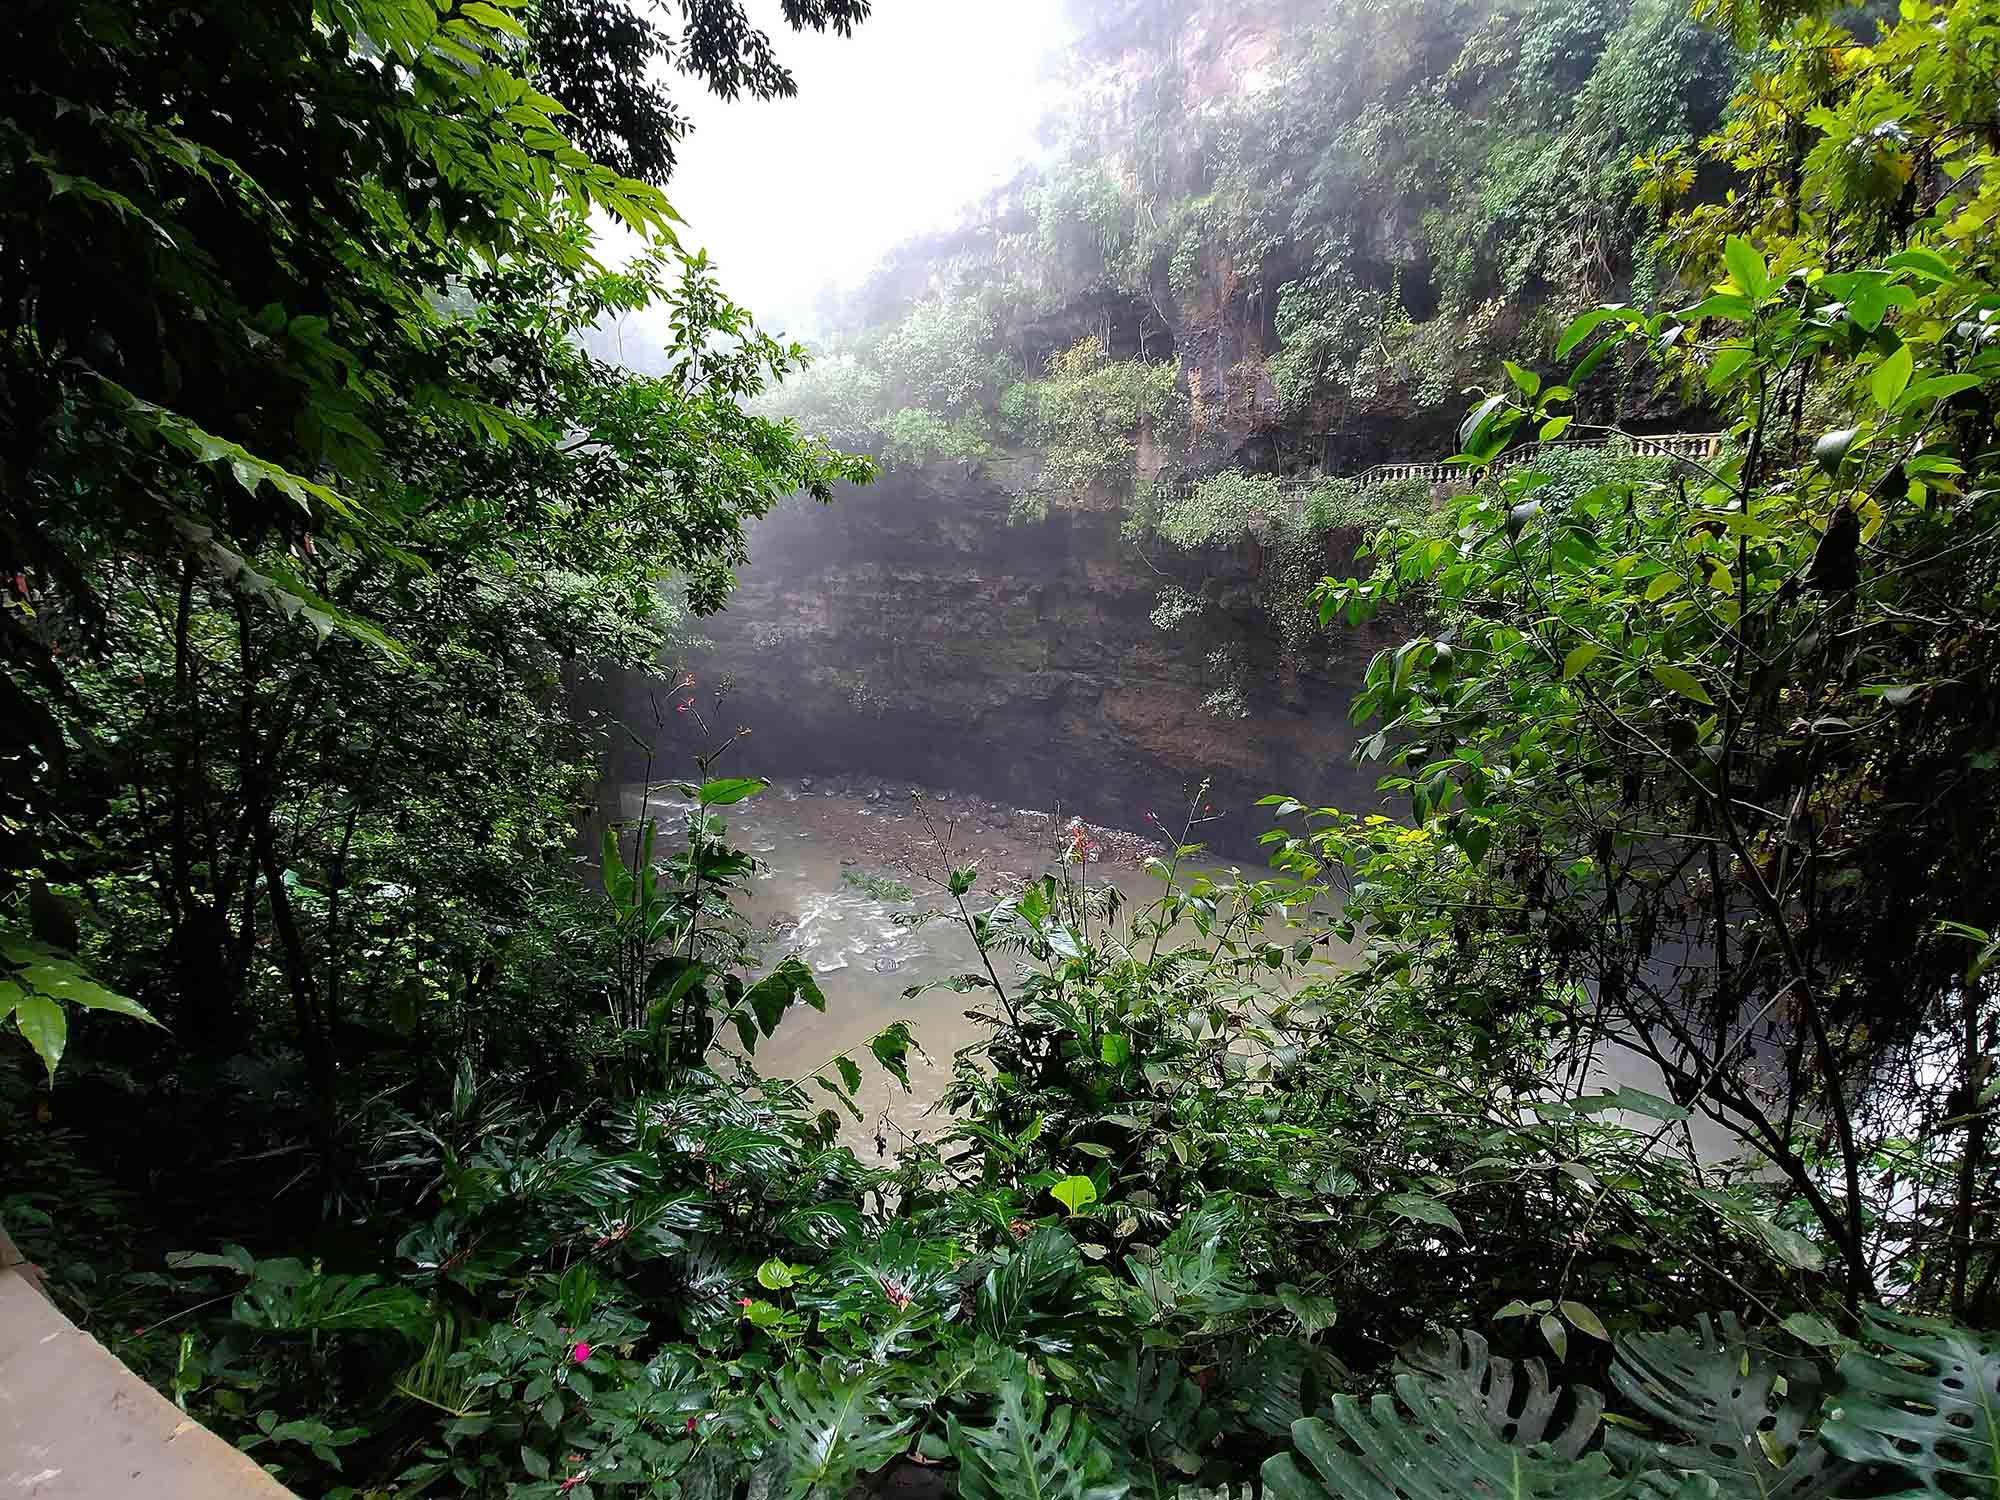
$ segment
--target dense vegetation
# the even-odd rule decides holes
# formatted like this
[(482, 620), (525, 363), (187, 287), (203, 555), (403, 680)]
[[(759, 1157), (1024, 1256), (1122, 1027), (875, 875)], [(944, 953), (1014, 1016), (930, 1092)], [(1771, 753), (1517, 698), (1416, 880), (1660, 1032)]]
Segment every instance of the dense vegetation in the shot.
[(1636, 154), (1689, 148), (1718, 122), (1743, 62), (1726, 37), (1664, 1), (1611, 6), (1294, 0), (1227, 8), (1180, 0), (1166, 5), (1077, 7), (1086, 30), (1069, 103), (1046, 127), (1053, 157), (996, 197), (969, 231), (908, 247), (828, 318), (840, 352), (778, 397), (811, 430), (912, 461), (983, 456), (999, 443), (1049, 449), (1040, 503), (1082, 503), (1093, 484), (1130, 490), (1136, 429), (1166, 450), (1146, 470), (1210, 463), (1263, 432), (1295, 463), (1325, 460), (1328, 430), (1339, 462), (1386, 456), (1379, 419), (1437, 405), (1503, 354), (1544, 345), (1567, 317), (1621, 287), (1648, 301), (1660, 275), (1629, 164)]
[[(827, 358), (768, 398), (764, 408), (897, 467), (1025, 455), (1009, 478), (1017, 521), (1039, 521), (1053, 509), (1122, 508), (1135, 544), (1155, 545), (1181, 593), (1202, 595), (1201, 553), (1251, 537), (1274, 552), (1257, 592), (1288, 660), (1324, 647), (1308, 594), (1330, 551), (1408, 502), (1373, 485), (1278, 497), (1270, 477), (1305, 470), (1348, 476), (1379, 460), (1434, 456), (1450, 398), (1508, 354), (1524, 360), (1548, 345), (1567, 318), (1614, 294), (1647, 305), (1662, 288), (1634, 155), (1685, 152), (1719, 121), (1745, 55), (1675, 0), (1597, 5), (1421, 0), (1179, 0), (1149, 5), (1078, 4), (1082, 32), (1061, 111), (1044, 123), (1048, 158), (981, 205), (966, 228), (901, 248), (862, 289), (825, 308)], [(1687, 405), (1629, 365), (1582, 395), (1595, 418), (1670, 421)], [(1223, 670), (1216, 706), (1241, 702), (1240, 669)]]
[[(1261, 1486), (1278, 1497), (1991, 1494), (2000, 1353), (1968, 1327), (2000, 1323), (2000, 1175), (1993, 1152), (2000, 697), (2000, 261), (2000, 6), (1916, 0), (1867, 44), (1808, 13), (1730, 14), (1769, 46), (1715, 135), (1648, 156), (1635, 189), (1660, 234), (1611, 253), (1651, 265), (1659, 297), (1581, 310), (1457, 423), (1464, 494), (1379, 528), (1373, 574), (1314, 586), (1323, 628), (1393, 609), (1421, 627), (1372, 663), (1355, 711), (1403, 820), (1272, 800), (1269, 878), (1201, 873), (1197, 793), (1135, 910), (1097, 878), (1083, 830), (1025, 887), (993, 890), (937, 826), (920, 878), (932, 921), (962, 923), (981, 962), (908, 998), (974, 1007), (986, 1036), (954, 1060), (931, 1132), (869, 1163), (842, 1143), (867, 1069), (909, 1084), (918, 1035), (902, 1023), (794, 1081), (759, 1076), (756, 1051), (820, 986), (736, 914), (756, 862), (729, 843), (730, 810), (767, 789), (723, 687), (662, 674), (653, 722), (597, 729), (571, 691), (593, 669), (662, 662), (689, 617), (724, 601), (749, 518), (871, 468), (750, 406), (798, 365), (676, 247), (657, 186), (674, 144), (669, 105), (628, 71), (581, 66), (562, 9), (407, 0), (166, 12), (102, 0), (13, 16), (0, 86), (8, 679), (0, 1211), (70, 1313), (191, 1413), (309, 1494), (812, 1496), (910, 1478), (984, 1500), (1100, 1500)], [(1619, 369), (1709, 403), (1732, 440), (1709, 462), (1504, 458), (1591, 426), (1590, 382)], [(593, 885), (575, 874), (597, 748), (610, 732), (680, 760), (604, 838)], [(1602, 53), (1521, 46), (1514, 85), (1553, 55), (1613, 77), (1724, 44), (1663, 13)], [(1102, 347), (1069, 354), (1049, 379), (1144, 425), (1178, 390)], [(733, 7), (692, 6), (686, 66), (716, 87), (777, 87)], [(582, 352), (601, 318), (656, 301), (672, 314), (662, 373), (641, 378)], [(981, 443), (992, 367), (948, 356), (923, 365), (945, 426)], [(1237, 476), (1201, 501), (1268, 529), (1281, 507), (1268, 483)], [(1523, 188), (1554, 224), (1597, 203), (1545, 163)], [(647, 248), (616, 270), (592, 257), (589, 212), (623, 218)], [(1614, 1048), (1651, 1060), (1662, 1092), (1602, 1088), (1589, 1065)], [(1529, 220), (1496, 219), (1493, 266), (1537, 266)], [(1521, 144), (1564, 108), (1549, 90), (1515, 99)], [(797, 3), (794, 23), (849, 25), (864, 7)], [(1090, 445), (1132, 432), (1066, 427), (1088, 484)], [(1297, 503), (1346, 518), (1353, 492), (1326, 486)], [(1697, 1146), (1704, 1121), (1741, 1144), (1740, 1161)], [(1160, 532), (1202, 524), (1163, 494)]]

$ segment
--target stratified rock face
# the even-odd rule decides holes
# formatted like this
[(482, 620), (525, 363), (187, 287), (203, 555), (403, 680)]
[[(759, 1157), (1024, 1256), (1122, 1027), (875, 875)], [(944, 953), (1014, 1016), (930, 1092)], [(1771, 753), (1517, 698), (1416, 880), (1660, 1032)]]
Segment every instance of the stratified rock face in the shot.
[[(1248, 648), (1247, 719), (1221, 719), (1203, 711), (1205, 641), (1184, 642), (1159, 630), (1148, 618), (1170, 570), (1185, 574), (1189, 559), (1147, 556), (1121, 537), (1115, 512), (1059, 512), (1044, 522), (1009, 525), (1009, 465), (901, 470), (826, 507), (788, 508), (761, 521), (750, 540), (751, 562), (727, 611), (702, 625), (715, 647), (694, 663), (704, 696), (721, 675), (734, 679), (725, 718), (755, 731), (742, 760), (772, 774), (841, 774), (920, 781), (1136, 827), (1150, 810), (1174, 828), (1201, 780), (1221, 821), (1202, 830), (1210, 844), (1248, 854), (1270, 818), (1248, 804), (1278, 790), (1315, 804), (1373, 805), (1372, 772), (1353, 765), (1347, 708), (1369, 656), (1387, 636), (1363, 630), (1341, 639), (1331, 663), (1311, 673), (1283, 667), (1268, 621), (1253, 600), (1253, 551), (1200, 559), (1217, 623)], [(1346, 572), (1351, 558), (1332, 555), (1328, 571)]]

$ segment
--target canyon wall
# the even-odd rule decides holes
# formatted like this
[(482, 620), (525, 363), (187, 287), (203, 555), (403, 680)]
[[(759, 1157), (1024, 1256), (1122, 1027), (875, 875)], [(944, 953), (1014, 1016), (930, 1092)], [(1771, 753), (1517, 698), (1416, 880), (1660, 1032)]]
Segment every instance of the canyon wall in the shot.
[[(1373, 769), (1353, 765), (1347, 707), (1369, 656), (1390, 634), (1381, 626), (1347, 633), (1311, 669), (1285, 662), (1255, 593), (1260, 561), (1255, 544), (1190, 558), (1123, 540), (1115, 510), (1062, 511), (1041, 522), (1009, 525), (1009, 504), (1022, 476), (1005, 462), (902, 469), (827, 506), (791, 505), (760, 522), (729, 610), (700, 624), (714, 645), (693, 660), (704, 697), (722, 676), (733, 682), (724, 718), (755, 731), (742, 761), (772, 775), (835, 774), (956, 789), (1138, 828), (1148, 810), (1170, 820), (1205, 777), (1219, 821), (1203, 831), (1212, 846), (1248, 854), (1271, 820), (1251, 803), (1271, 791), (1354, 808), (1373, 804)], [(1204, 713), (1206, 651), (1226, 632), (1247, 652), (1246, 719)], [(1163, 633), (1150, 619), (1165, 574), (1207, 594), (1201, 634)], [(1359, 535), (1337, 532), (1328, 542), (1328, 570), (1348, 571)], [(626, 703), (627, 722), (645, 723), (644, 703)]]

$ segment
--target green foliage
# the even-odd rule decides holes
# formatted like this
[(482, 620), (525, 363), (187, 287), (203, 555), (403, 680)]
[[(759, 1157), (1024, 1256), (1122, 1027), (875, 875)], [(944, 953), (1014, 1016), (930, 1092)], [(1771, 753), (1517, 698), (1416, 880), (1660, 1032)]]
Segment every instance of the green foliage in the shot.
[[(1830, 64), (1806, 22), (1716, 144), (1759, 188), (1669, 224), (1663, 253), (1715, 287), (1687, 309), (1596, 308), (1561, 335), (1562, 384), (1516, 362), (1458, 427), (1466, 487), (1435, 515), (1427, 495), (1229, 475), (1151, 494), (1160, 535), (1184, 549), (1253, 540), (1282, 599), (1340, 532), (1370, 530), (1374, 576), (1324, 585), (1320, 625), (1385, 618), (1411, 636), (1371, 660), (1354, 709), (1407, 821), (1272, 798), (1274, 872), (1256, 879), (1203, 858), (1204, 786), (1128, 897), (1079, 821), (1045, 875), (991, 889), (942, 827), (924, 876), (965, 929), (977, 970), (913, 987), (965, 996), (974, 1030), (925, 1134), (871, 1166), (840, 1141), (870, 1064), (910, 1088), (916, 1035), (898, 1022), (794, 1081), (759, 1077), (750, 1054), (822, 989), (798, 957), (756, 957), (739, 904), (755, 869), (726, 822), (766, 781), (721, 771), (743, 736), (685, 673), (655, 702), (639, 807), (603, 837), (598, 893), (578, 889), (573, 845), (599, 739), (563, 688), (590, 661), (649, 669), (684, 618), (653, 580), (676, 572), (695, 611), (725, 598), (746, 525), (783, 495), (868, 472), (746, 407), (797, 364), (665, 241), (615, 276), (588, 264), (574, 213), (605, 180), (503, 71), (502, 22), (370, 11), (428, 112), (412, 138), (472, 148), (418, 176), (387, 129), (353, 199), (384, 283), (277, 231), (254, 242), (293, 290), (325, 273), (327, 313), (247, 314), (278, 365), (189, 357), (212, 428), (170, 407), (136, 340), (109, 341), (144, 433), (107, 418), (82, 373), (46, 370), (77, 310), (16, 337), (7, 389), (50, 397), (25, 481), (45, 541), (9, 639), (32, 642), (21, 723), (55, 725), (56, 817), (7, 848), (43, 948), (7, 940), (11, 1011), (90, 971), (178, 1029), (107, 1026), (57, 1074), (17, 1047), (0, 1067), (0, 1190), (9, 1222), (75, 1315), (186, 1409), (309, 1494), (832, 1496), (921, 1459), (982, 1500), (1232, 1493), (1261, 1479), (1274, 1496), (1791, 1495), (1991, 1487), (1991, 1340), (1965, 1330), (1996, 1304), (1993, 1058), (1995, 461), (1991, 0), (1960, 0)], [(1458, 209), (1426, 216), (1429, 252), (1465, 294), (1551, 275), (1528, 117), (1476, 139), (1473, 96), (1531, 100), (1577, 131), (1624, 15), (1551, 4), (1409, 37), (1394, 6), (1294, 61), (1325, 87), (1274, 150), (1318, 153), (1281, 206), (1354, 186), (1359, 160), (1412, 177), (1493, 150), (1491, 215), (1530, 243), (1488, 244)], [(991, 355), (990, 302), (969, 283), (902, 324), (883, 400), (984, 438), (1000, 396), (1046, 443), (1066, 502), (1136, 479), (1142, 446), (1183, 423), (1179, 368), (1086, 339), (1032, 386)], [(1707, 394), (1735, 428), (1726, 451), (1667, 462), (1608, 452), (1499, 464), (1518, 438), (1561, 438), (1591, 370), (1614, 354)], [(1160, 254), (1177, 298), (1213, 307), (1290, 232), (1240, 176), (1096, 242), (1106, 276)], [(229, 48), (268, 42), (314, 105), (396, 98), (332, 32), (249, 16)], [(666, 373), (632, 378), (579, 347), (600, 315), (657, 298), (672, 314)], [(172, 222), (173, 257), (119, 261), (143, 299), (188, 295), (192, 199), (118, 171)], [(137, 110), (173, 114), (117, 70), (165, 42), (136, 21), (107, 48), (49, 52)], [(1186, 165), (1164, 146), (1124, 176), (1078, 174), (1077, 203), (1169, 189)], [(76, 187), (10, 212), (109, 215), (86, 255), (126, 248), (119, 203)], [(1385, 298), (1375, 341), (1443, 357), (1479, 310), (1396, 334)], [(154, 137), (33, 105), (20, 140)], [(1248, 654), (1206, 641), (1218, 709), (1241, 711)], [(1736, 1131), (1753, 1160), (1703, 1160), (1687, 1128), (1697, 1112)], [(1662, 1081), (1599, 1090), (1585, 1061), (1638, 1053)], [(247, 160), (274, 171), (299, 140), (289, 115)], [(656, 781), (650, 754), (692, 743), (692, 775)], [(230, 320), (164, 337), (255, 344)], [(333, 361), (293, 391), (285, 362)], [(269, 425), (236, 393), (271, 388)]]
[(882, 372), (852, 352), (822, 354), (801, 373), (763, 398), (758, 409), (772, 419), (790, 422), (799, 430), (841, 449), (864, 450), (880, 442), (886, 413)]
[(992, 1426), (967, 1430), (952, 1422), (950, 1445), (960, 1464), (960, 1491), (972, 1500), (1121, 1500), (1129, 1485), (1114, 1476), (1113, 1457), (1093, 1441), (1088, 1424), (1069, 1406), (1049, 1406), (1039, 1377), (1020, 1367), (1001, 1377), (998, 1406)]
[[(131, 996), (205, 1059), (268, 1050), (305, 1070), (328, 1158), (336, 1153), (343, 1053), (453, 1033), (516, 1053), (539, 1028), (573, 1059), (590, 1025), (549, 1025), (551, 968), (588, 987), (603, 933), (566, 941), (576, 907), (568, 845), (608, 724), (588, 722), (569, 692), (605, 668), (648, 668), (731, 589), (747, 523), (796, 490), (821, 496), (870, 468), (742, 408), (801, 361), (719, 291), (705, 258), (680, 254), (659, 192), (600, 167), (559, 134), (560, 107), (515, 70), (535, 64), (509, 6), (447, 16), (422, 3), (208, 17), (223, 51), (187, 39), (188, 16), (141, 17), (119, 4), (21, 16), (14, 54), (62, 58), (61, 70), (5, 105), (18, 212), (3, 233), (40, 294), (8, 303), (6, 423), (24, 434), (7, 500), (32, 514), (10, 530), (21, 607), (4, 617), (8, 702), (46, 776), (7, 782), (8, 876), (88, 906), (77, 958)], [(669, 329), (658, 375), (637, 377), (592, 358), (581, 345), (597, 321), (658, 304)], [(586, 215), (621, 216), (642, 240), (616, 273), (591, 258)], [(39, 999), (28, 1010), (51, 1057), (60, 1036)], [(143, 212), (64, 185), (85, 175)]]
[(992, 456), (994, 451), (976, 418), (965, 417), (952, 422), (924, 408), (910, 407), (891, 412), (882, 424), (885, 457), (893, 466), (918, 466), (939, 460), (974, 461)]
[[(1256, 594), (1289, 657), (1301, 659), (1326, 640), (1316, 600), (1331, 549), (1342, 532), (1371, 532), (1390, 524), (1428, 525), (1431, 513), (1431, 487), (1420, 478), (1385, 484), (1330, 477), (1293, 480), (1229, 470), (1189, 484), (1166, 489), (1164, 501), (1155, 496), (1128, 521), (1128, 535), (1154, 534), (1184, 551), (1233, 546), (1248, 538), (1256, 544), (1259, 569)], [(1208, 710), (1224, 717), (1241, 717), (1249, 712), (1243, 698), (1244, 668), (1238, 652), (1226, 647), (1209, 658), (1210, 674), (1223, 681)], [(1197, 596), (1180, 586), (1169, 586), (1151, 618), (1165, 632), (1181, 628), (1199, 614)]]
[(817, 1369), (801, 1365), (786, 1370), (780, 1381), (762, 1391), (761, 1406), (786, 1455), (788, 1492), (796, 1498), (815, 1493), (844, 1493), (858, 1475), (881, 1469), (902, 1450), (914, 1418), (894, 1419), (893, 1409), (881, 1395), (875, 1377), (845, 1373), (839, 1360), (830, 1358)]
[(903, 322), (878, 338), (876, 353), (894, 398), (944, 420), (963, 417), (981, 409), (1014, 376), (1010, 363), (992, 347), (995, 320), (969, 298), (949, 297), (917, 302)]
[(1156, 529), (1164, 539), (1184, 549), (1232, 542), (1245, 534), (1266, 537), (1287, 506), (1277, 478), (1231, 470), (1196, 483), (1188, 492), (1175, 495), (1163, 505)]
[(44, 1064), (51, 1083), (66, 1046), (70, 1026), (66, 1006), (111, 1012), (158, 1024), (140, 1003), (97, 984), (69, 953), (22, 934), (0, 934), (0, 957), (7, 967), (0, 974), (0, 1023), (11, 1017), (18, 1031)]
[[(1623, 0), (1609, 8), (1559, 0), (1516, 6), (1407, 0), (1319, 0), (1268, 7), (1238, 26), (1215, 25), (1208, 6), (1150, 5), (1115, 15), (1093, 10), (1072, 59), (1076, 85), (1044, 123), (1045, 162), (987, 199), (972, 226), (899, 249), (838, 318), (839, 375), (772, 404), (814, 432), (867, 446), (900, 465), (989, 457), (995, 447), (1038, 449), (1043, 471), (1016, 499), (1017, 520), (1120, 495), (1139, 477), (1213, 464), (1215, 435), (1267, 434), (1290, 464), (1328, 432), (1368, 435), (1450, 397), (1501, 354), (1529, 357), (1565, 315), (1617, 291), (1658, 289), (1664, 263), (1647, 241), (1653, 203), (1628, 168), (1635, 155), (1682, 152), (1715, 130), (1748, 57), (1673, 0)], [(1240, 37), (1270, 49), (1256, 65), (1230, 51)]]
[(1544, 1441), (1545, 1421), (1556, 1402), (1532, 1361), (1533, 1392), (1518, 1412), (1509, 1403), (1511, 1380), (1496, 1360), (1490, 1390), (1482, 1390), (1483, 1342), (1446, 1337), (1447, 1356), (1434, 1383), (1426, 1359), (1397, 1381), (1398, 1402), (1380, 1394), (1365, 1409), (1351, 1397), (1335, 1397), (1331, 1423), (1310, 1417), (1295, 1424), (1292, 1437), (1318, 1479), (1289, 1454), (1266, 1460), (1263, 1480), (1280, 1497), (1330, 1493), (1410, 1497), (1466, 1494), (1609, 1496), (1639, 1494), (1725, 1497), (1824, 1496), (1890, 1487), (1892, 1476), (1923, 1492), (1966, 1493), (1993, 1480), (1992, 1449), (1983, 1416), (1994, 1372), (1983, 1365), (1986, 1342), (1950, 1325), (1874, 1311), (1868, 1315), (1865, 1337), (1885, 1347), (1889, 1357), (1858, 1350), (1843, 1358), (1839, 1377), (1810, 1360), (1772, 1350), (1773, 1334), (1748, 1334), (1731, 1319), (1720, 1336), (1706, 1317), (1697, 1329), (1622, 1336), (1617, 1345), (1614, 1380), (1654, 1427), (1621, 1418), (1598, 1452), (1584, 1452), (1602, 1406), (1592, 1391), (1575, 1392), (1576, 1419), (1558, 1440)]
[(1633, 1492), (1631, 1479), (1613, 1474), (1602, 1454), (1567, 1459), (1506, 1443), (1479, 1419), (1466, 1416), (1452, 1402), (1426, 1391), (1413, 1377), (1404, 1376), (1397, 1383), (1403, 1409), (1388, 1395), (1378, 1395), (1365, 1407), (1348, 1395), (1333, 1399), (1333, 1423), (1304, 1417), (1293, 1426), (1293, 1441), (1312, 1469), (1311, 1475), (1289, 1453), (1267, 1460), (1262, 1475), (1267, 1490), (1279, 1500), (1319, 1500), (1328, 1495), (1368, 1497), (1372, 1500), (1440, 1500), (1470, 1494), (1527, 1499), (1611, 1500)]
[[(1386, 759), (1432, 868), (1405, 864), (1359, 820), (1334, 815), (1294, 848), (1315, 875), (1337, 864), (1356, 882), (1348, 916), (1371, 937), (1359, 987), (1393, 974), (1455, 1000), (1484, 987), (1559, 1014), (1565, 1035), (1629, 1045), (1650, 1058), (1679, 1102), (1735, 1132), (1769, 1164), (1770, 1201), (1722, 1210), (1721, 1223), (1803, 1271), (1834, 1268), (1849, 1308), (1887, 1284), (1920, 1286), (1927, 1302), (1965, 1312), (1995, 1286), (1980, 1229), (1993, 1166), (1984, 1126), (1958, 1113), (1990, 1066), (1989, 980), (1968, 981), (1960, 930), (1990, 931), (1991, 845), (1992, 791), (1992, 402), (2000, 367), (1986, 330), (1999, 290), (1981, 239), (1995, 206), (1958, 112), (1987, 97), (1985, 6), (1916, 11), (1829, 78), (1824, 25), (1803, 21), (1711, 152), (1748, 172), (1761, 189), (1675, 218), (1663, 244), (1715, 290), (1672, 313), (1609, 305), (1577, 317), (1554, 351), (1576, 365), (1562, 384), (1515, 365), (1460, 426), (1461, 461), (1477, 476), (1519, 436), (1569, 429), (1576, 388), (1611, 353), (1653, 361), (1661, 378), (1703, 389), (1733, 427), (1727, 450), (1661, 465), (1627, 458), (1517, 464), (1452, 502), (1454, 536), (1394, 530), (1379, 541), (1375, 578), (1326, 586), (1323, 617), (1357, 620), (1392, 602), (1418, 605), (1431, 624), (1371, 662), (1354, 716), (1377, 725), (1362, 751)], [(1899, 218), (1900, 183), (1876, 183), (1875, 212), (1851, 199), (1853, 108), (1896, 113), (1937, 152), (1936, 212)], [(1808, 100), (1809, 130), (1785, 137), (1781, 102)], [(1931, 50), (1936, 27), (1968, 27), (1964, 53)], [(1787, 1059), (1775, 1099), (1751, 1053)], [(1820, 219), (1809, 210), (1838, 200), (1852, 212)], [(1665, 973), (1667, 952), (1704, 955)]]
[(1983, 1488), (2000, 1480), (2000, 1444), (1996, 1444), (1994, 1411), (2000, 1372), (1992, 1338), (1933, 1320), (1877, 1311), (1870, 1312), (1863, 1332), (1869, 1347), (1850, 1351), (1840, 1362), (1841, 1396), (1822, 1429), (1824, 1445), (1854, 1464), (1886, 1464), (1909, 1473), (1928, 1493), (1961, 1493)]
[[(1545, 1367), (1538, 1358), (1518, 1363), (1488, 1356), (1489, 1342), (1478, 1333), (1446, 1331), (1405, 1347), (1398, 1360), (1466, 1415), (1483, 1421), (1491, 1430), (1514, 1443), (1543, 1445), (1560, 1458), (1575, 1458), (1596, 1439), (1604, 1403), (1596, 1391), (1582, 1386), (1563, 1392), (1551, 1389)], [(1562, 1423), (1552, 1432), (1559, 1409), (1567, 1405)]]
[(1670, 1446), (1619, 1427), (1608, 1434), (1608, 1445), (1635, 1464), (1664, 1462), (1675, 1470), (1708, 1475), (1727, 1491), (1775, 1497), (1808, 1497), (1841, 1494), (1855, 1481), (1855, 1470), (1835, 1459), (1817, 1434), (1821, 1399), (1829, 1384), (1825, 1372), (1808, 1359), (1773, 1351), (1769, 1336), (1753, 1337), (1729, 1314), (1718, 1325), (1704, 1314), (1694, 1328), (1622, 1336), (1612, 1370), (1613, 1384), (1633, 1407), (1664, 1430), (1687, 1434), (1691, 1441)]
[(1163, 631), (1172, 632), (1199, 617), (1204, 607), (1203, 602), (1199, 597), (1175, 585), (1167, 585), (1161, 589), (1150, 618), (1155, 627)]
[(1043, 175), (1031, 193), (1030, 202), (1037, 256), (1046, 263), (1084, 268), (1095, 266), (1100, 276), (1113, 276), (1135, 235), (1135, 204), (1100, 159), (1078, 157), (1058, 162)]
[(1043, 467), (1034, 492), (1039, 509), (1081, 506), (1101, 490), (1121, 496), (1133, 483), (1140, 442), (1173, 443), (1185, 426), (1186, 409), (1175, 364), (1112, 359), (1103, 341), (1093, 334), (1050, 359), (1046, 378), (1027, 387), (1034, 412), (1034, 435), (1042, 451)]

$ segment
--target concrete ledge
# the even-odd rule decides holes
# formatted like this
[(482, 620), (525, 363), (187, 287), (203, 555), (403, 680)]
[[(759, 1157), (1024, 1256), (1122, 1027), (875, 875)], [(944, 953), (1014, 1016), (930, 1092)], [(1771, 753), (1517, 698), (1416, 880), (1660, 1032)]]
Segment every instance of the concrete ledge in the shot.
[(42, 1293), (34, 1272), (0, 1231), (0, 1500), (277, 1500), (291, 1500), (291, 1495), (252, 1460), (194, 1421), (73, 1324)]

